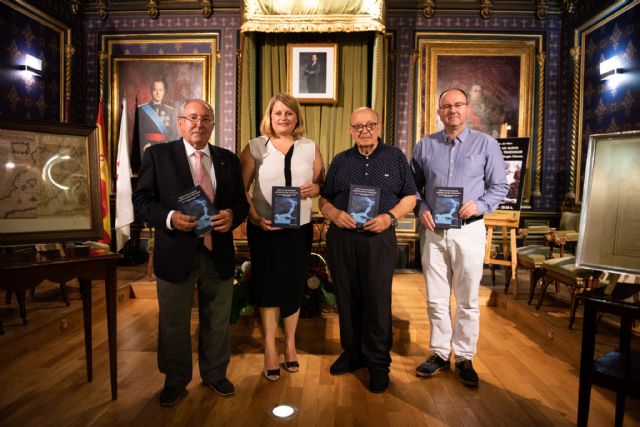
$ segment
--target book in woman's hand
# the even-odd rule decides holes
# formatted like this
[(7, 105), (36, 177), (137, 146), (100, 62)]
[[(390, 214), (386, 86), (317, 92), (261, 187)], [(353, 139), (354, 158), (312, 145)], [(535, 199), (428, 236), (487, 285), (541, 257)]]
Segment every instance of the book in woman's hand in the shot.
[(272, 226), (286, 228), (295, 228), (300, 227), (300, 208), (301, 196), (299, 187), (275, 186), (272, 189)]

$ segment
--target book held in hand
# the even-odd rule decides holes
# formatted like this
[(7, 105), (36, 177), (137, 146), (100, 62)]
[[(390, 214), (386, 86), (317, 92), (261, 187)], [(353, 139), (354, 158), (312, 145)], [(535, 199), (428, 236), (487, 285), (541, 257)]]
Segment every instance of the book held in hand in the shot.
[(350, 190), (347, 213), (356, 221), (357, 228), (363, 228), (365, 223), (376, 216), (378, 213), (380, 190), (378, 187), (365, 186), (352, 184)]
[(275, 186), (272, 189), (272, 226), (284, 228), (295, 228), (300, 227), (300, 208), (301, 196), (299, 187)]
[(459, 209), (461, 208), (463, 200), (463, 187), (435, 187), (436, 205), (433, 211), (433, 217), (435, 224), (435, 228), (440, 229), (461, 228), (461, 220), (459, 214)]
[(179, 195), (177, 199), (181, 212), (196, 218), (197, 224), (193, 231), (198, 235), (204, 234), (212, 229), (210, 217), (218, 213), (204, 193), (200, 186), (196, 186)]

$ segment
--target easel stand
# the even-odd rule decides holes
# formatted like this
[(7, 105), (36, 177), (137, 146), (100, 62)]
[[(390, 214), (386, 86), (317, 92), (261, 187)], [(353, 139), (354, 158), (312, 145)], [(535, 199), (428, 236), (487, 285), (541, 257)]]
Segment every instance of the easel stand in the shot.
[[(513, 282), (513, 293), (517, 298), (518, 292), (518, 284), (516, 278), (517, 259), (516, 244), (516, 230), (519, 225), (520, 211), (510, 211), (500, 210), (485, 216), (484, 220), (487, 231), (487, 238), (485, 252), (484, 263), (490, 265), (501, 265), (510, 268), (511, 278)], [(491, 251), (493, 240), (494, 227), (501, 227), (502, 237), (501, 241), (503, 258), (501, 259), (491, 257)]]

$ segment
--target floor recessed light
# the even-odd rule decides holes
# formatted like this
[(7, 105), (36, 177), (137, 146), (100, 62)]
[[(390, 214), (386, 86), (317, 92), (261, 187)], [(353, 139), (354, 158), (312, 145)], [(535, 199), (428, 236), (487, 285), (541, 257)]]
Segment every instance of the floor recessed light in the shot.
[(295, 418), (298, 414), (299, 410), (296, 406), (289, 404), (275, 404), (277, 405), (269, 406), (268, 413), (271, 417), (282, 420), (286, 420)]

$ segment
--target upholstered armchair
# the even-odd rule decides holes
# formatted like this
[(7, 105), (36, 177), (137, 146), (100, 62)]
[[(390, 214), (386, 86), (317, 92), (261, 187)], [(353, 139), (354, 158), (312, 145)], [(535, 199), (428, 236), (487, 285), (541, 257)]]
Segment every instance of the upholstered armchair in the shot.
[[(561, 257), (572, 254), (551, 244), (550, 234), (556, 231), (548, 226), (531, 226), (517, 230), (522, 239), (523, 245), (517, 249), (517, 266), (529, 271), (530, 275), (528, 304), (531, 304), (538, 284), (542, 282), (542, 264), (548, 259), (556, 257)], [(543, 244), (528, 244), (528, 240), (535, 240)], [(508, 278), (505, 287), (505, 292), (508, 292), (509, 282)]]
[(579, 212), (563, 211), (559, 230), (552, 229), (546, 237), (548, 243), (552, 249), (558, 251), (558, 257), (553, 253), (549, 258), (543, 261), (540, 267), (541, 275), (541, 290), (536, 309), (541, 308), (548, 286), (553, 282), (557, 293), (559, 284), (565, 285), (569, 289), (570, 299), (570, 309), (569, 328), (571, 329), (574, 322), (579, 301), (574, 297), (578, 294), (593, 288), (597, 282), (600, 275), (599, 271), (577, 268), (575, 264), (576, 259), (571, 250), (576, 244), (578, 240), (579, 218)]

